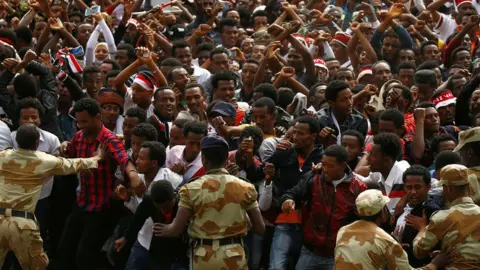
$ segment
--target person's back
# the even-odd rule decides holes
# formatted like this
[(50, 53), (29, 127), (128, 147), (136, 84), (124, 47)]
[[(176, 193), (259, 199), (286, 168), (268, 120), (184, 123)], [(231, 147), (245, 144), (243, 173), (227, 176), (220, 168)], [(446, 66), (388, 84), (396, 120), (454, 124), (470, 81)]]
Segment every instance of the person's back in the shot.
[(440, 173), (441, 179), (438, 184), (443, 187), (445, 201), (447, 201), (450, 208), (446, 210), (441, 210), (432, 215), (428, 224), (417, 236), (413, 243), (413, 247), (414, 255), (418, 258), (427, 257), (437, 244), (441, 242), (441, 250), (445, 251), (450, 248), (454, 248), (458, 255), (453, 257), (450, 261), (446, 269), (480, 269), (480, 260), (478, 253), (480, 250), (480, 207), (474, 203), (472, 198), (468, 196), (469, 194), (469, 180), (468, 170), (464, 165), (452, 164), (443, 168)]
[(210, 171), (205, 175), (185, 185), (180, 191), (181, 200), (179, 206), (185, 206), (193, 209), (196, 213), (188, 229), (188, 232), (191, 238), (206, 239), (219, 239), (235, 237), (244, 237), (247, 233), (246, 211), (253, 207), (257, 206), (256, 200), (257, 194), (253, 185), (234, 176), (230, 175), (226, 169), (217, 169)]
[(478, 237), (480, 230), (480, 207), (474, 204), (471, 198), (465, 197), (451, 202), (451, 207), (447, 210), (443, 210), (439, 211), (433, 215), (430, 220), (429, 230), (427, 231), (422, 239), (416, 238), (414, 242), (414, 252), (415, 256), (424, 255), (423, 245), (431, 246), (429, 239), (433, 237), (442, 241), (442, 250), (446, 250), (449, 247), (454, 247), (460, 256), (455, 257), (446, 269), (480, 269), (480, 261), (478, 255), (480, 248), (480, 238)]
[(3, 265), (6, 253), (10, 250), (14, 252), (20, 264), (23, 269), (45, 269), (48, 263), (48, 258), (42, 248), (42, 240), (40, 236), (38, 224), (34, 214), (35, 208), (46, 177), (54, 175), (66, 175), (98, 167), (98, 160), (105, 156), (105, 149), (100, 150), (96, 156), (88, 159), (69, 159), (59, 158), (34, 150), (38, 148), (40, 137), (39, 129), (33, 124), (23, 124), (17, 131), (16, 139), (19, 149), (0, 152), (0, 230), (2, 239), (9, 239), (0, 246), (0, 265)]
[[(391, 270), (397, 258), (395, 259), (397, 253), (399, 257), (405, 254), (400, 244), (395, 239), (374, 223), (364, 220), (360, 220), (343, 227), (338, 231), (337, 240), (335, 251), (335, 269), (367, 269), (371, 270), (378, 269), (384, 269), (388, 265)], [(408, 266), (408, 259), (404, 255), (405, 262)]]
[(96, 168), (97, 162), (92, 159), (83, 159), (85, 163), (75, 162), (75, 160), (69, 160), (52, 156), (42, 152), (22, 149), (16, 150), (7, 150), (0, 153), (0, 205), (5, 205), (12, 209), (30, 212), (34, 212), (40, 193), (44, 183), (43, 181), (46, 177), (54, 175), (63, 175), (72, 174), (80, 170), (80, 166), (86, 168)]

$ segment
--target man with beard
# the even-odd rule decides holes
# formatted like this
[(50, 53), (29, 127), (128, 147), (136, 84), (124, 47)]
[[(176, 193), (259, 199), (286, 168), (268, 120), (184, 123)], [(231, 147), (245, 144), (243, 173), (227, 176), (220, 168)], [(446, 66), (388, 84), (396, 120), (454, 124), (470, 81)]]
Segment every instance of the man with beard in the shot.
[(456, 139), (460, 130), (457, 126), (440, 126), (440, 121), (439, 114), (432, 103), (428, 102), (423, 102), (418, 105), (414, 112), (414, 116), (416, 124), (415, 131), (414, 133), (409, 133), (404, 137), (405, 145), (405, 154), (411, 164), (419, 164), (428, 167), (431, 165), (434, 159), (432, 150), (431, 149), (431, 143), (435, 135), (446, 133), (450, 134)]
[(334, 257), (335, 240), (338, 230), (356, 219), (355, 212), (355, 200), (360, 193), (367, 189), (367, 186), (357, 178), (355, 173), (347, 166), (348, 156), (348, 152), (343, 146), (337, 145), (331, 145), (324, 152), (320, 163), (315, 166), (316, 174), (312, 177), (300, 182), (294, 187), (286, 192), (282, 197), (282, 210), (286, 213), (291, 213), (297, 204), (302, 210), (302, 205), (307, 205), (302, 212), (303, 220), (303, 234), (304, 242), (299, 260), (296, 265), (296, 269), (323, 269), (327, 270), (332, 269), (335, 262)]
[(179, 60), (182, 64), (182, 65), (192, 77), (194, 77), (197, 83), (201, 84), (205, 82), (211, 75), (209, 71), (196, 65), (192, 63), (193, 58), (192, 51), (190, 46), (187, 42), (183, 41), (178, 41), (173, 44), (172, 49), (172, 56)]
[[(372, 75), (373, 73), (375, 87), (380, 90), (384, 84), (388, 81), (392, 79), (392, 73), (390, 65), (385, 61), (379, 61), (372, 65)], [(380, 110), (384, 109), (383, 104), (383, 103), (380, 91), (377, 90), (375, 95), (372, 95), (370, 99), (370, 104), (371, 104), (375, 107), (377, 111)]]
[(325, 91), (325, 98), (330, 106), (329, 108), (325, 108), (317, 112), (321, 129), (320, 136), (321, 141), (325, 148), (332, 144), (341, 144), (341, 134), (349, 129), (353, 129), (357, 130), (365, 136), (368, 130), (368, 126), (367, 121), (360, 112), (353, 109), (353, 96), (349, 86), (346, 82), (335, 80), (329, 83)]
[(242, 67), (241, 79), (243, 86), (239, 89), (235, 91), (235, 96), (237, 101), (251, 103), (253, 98), (253, 92), (254, 88), (253, 85), (254, 80), (259, 68), (259, 63), (256, 59), (250, 58), (245, 61)]
[(179, 112), (183, 111), (187, 109), (187, 107), (184, 100), (185, 88), (191, 81), (191, 77), (186, 70), (182, 67), (175, 67), (169, 70), (167, 75), (167, 79), (170, 84), (171, 88), (174, 92), (176, 97), (176, 111)]
[(123, 136), (123, 123), (124, 119), (122, 115), (123, 113), (123, 107), (124, 101), (122, 95), (115, 90), (106, 88), (103, 88), (98, 94), (97, 101), (99, 102), (101, 109), (101, 116), (102, 122), (106, 128), (113, 132), (114, 134)]
[(173, 119), (174, 121), (175, 115), (176, 97), (174, 92), (171, 88), (166, 86), (157, 89), (154, 94), (153, 108), (153, 114), (147, 119), (147, 123), (152, 124), (156, 129), (158, 133), (158, 141), (167, 146), (169, 142), (169, 134), (171, 127)]
[(208, 121), (207, 115), (204, 108), (205, 104), (205, 93), (203, 87), (199, 84), (187, 84), (184, 94), (184, 99), (187, 105), (188, 110), (179, 112), (175, 120), (187, 118), (192, 118), (197, 121), (204, 122)]
[[(230, 70), (230, 60), (228, 51), (222, 47), (218, 47), (211, 51), (210, 56), (210, 62), (209, 69), (211, 73), (216, 74), (221, 72), (225, 72)], [(207, 97), (207, 101), (210, 101), (214, 99), (214, 93), (213, 76), (212, 76), (202, 84), (205, 90)], [(241, 78), (239, 74), (235, 72), (230, 72), (234, 75), (233, 81), (235, 87), (241, 87)], [(229, 102), (229, 100), (225, 102)], [(236, 90), (237, 88), (233, 89)]]

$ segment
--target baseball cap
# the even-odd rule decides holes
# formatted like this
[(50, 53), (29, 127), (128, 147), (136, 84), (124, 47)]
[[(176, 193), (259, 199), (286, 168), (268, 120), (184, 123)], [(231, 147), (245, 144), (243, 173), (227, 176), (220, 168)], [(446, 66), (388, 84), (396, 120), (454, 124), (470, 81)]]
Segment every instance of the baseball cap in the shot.
[(214, 147), (224, 147), (228, 149), (230, 147), (224, 138), (217, 135), (210, 135), (203, 138), (202, 139), (200, 143), (201, 150)]
[(356, 200), (356, 206), (360, 217), (361, 216), (372, 216), (380, 212), (391, 199), (385, 196), (378, 190), (372, 189), (368, 189), (370, 190), (366, 190), (359, 194)]
[(459, 142), (455, 149), (452, 151), (456, 152), (460, 151), (466, 144), (480, 141), (480, 127), (474, 127), (459, 133)]
[(462, 165), (458, 164), (452, 164), (445, 166), (440, 172), (440, 180), (437, 184), (437, 186), (448, 185), (452, 185), (456, 186), (465, 185), (469, 184), (468, 177), (468, 168)]
[(232, 104), (222, 101), (218, 101), (213, 107), (211, 113), (210, 111), (211, 114), (214, 113), (220, 114), (221, 116), (232, 117), (236, 117), (236, 110)]

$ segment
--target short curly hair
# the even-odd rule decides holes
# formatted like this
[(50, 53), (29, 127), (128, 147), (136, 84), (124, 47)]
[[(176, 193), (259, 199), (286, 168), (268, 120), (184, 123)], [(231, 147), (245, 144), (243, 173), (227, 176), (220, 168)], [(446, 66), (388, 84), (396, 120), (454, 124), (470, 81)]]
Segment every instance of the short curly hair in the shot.
[(375, 145), (379, 145), (383, 154), (391, 158), (393, 162), (397, 161), (400, 156), (402, 152), (402, 146), (400, 140), (400, 139), (397, 135), (389, 133), (381, 133), (377, 135), (376, 135), (373, 140)]
[(158, 139), (158, 133), (154, 126), (152, 124), (146, 123), (141, 123), (137, 125), (136, 125), (132, 131), (132, 135), (139, 137), (145, 138), (146, 141), (157, 141)]
[(21, 99), (17, 104), (17, 108), (16, 106), (17, 112), (17, 116), (20, 117), (20, 114), (23, 109), (27, 109), (32, 108), (37, 109), (38, 112), (40, 117), (43, 117), (45, 111), (42, 105), (38, 99), (30, 97), (29, 97)]
[(407, 176), (420, 176), (422, 177), (425, 184), (426, 185), (430, 185), (431, 181), (431, 176), (429, 170), (423, 166), (416, 164), (415, 164), (408, 168), (407, 168), (403, 174), (402, 179), (404, 184), (406, 182)]

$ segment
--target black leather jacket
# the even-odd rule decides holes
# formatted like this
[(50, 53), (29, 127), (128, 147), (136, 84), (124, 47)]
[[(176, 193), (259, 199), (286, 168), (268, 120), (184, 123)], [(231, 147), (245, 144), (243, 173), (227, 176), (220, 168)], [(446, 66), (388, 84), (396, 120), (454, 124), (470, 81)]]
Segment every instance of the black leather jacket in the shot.
[[(26, 71), (32, 74), (32, 75), (40, 77), (39, 89), (36, 96), (44, 108), (45, 114), (41, 118), (41, 123), (40, 128), (54, 134), (62, 141), (63, 137), (58, 125), (57, 112), (57, 95), (55, 78), (51, 71), (47, 67), (40, 63), (35, 61), (31, 61), (26, 68)], [(14, 130), (18, 129), (19, 121), (19, 116), (16, 110), (16, 107), (19, 99), (26, 98), (18, 94), (21, 94), (21, 88), (16, 91), (16, 96), (12, 95), (7, 89), (8, 84), (11, 82), (15, 75), (11, 72), (5, 69), (0, 76), (0, 105), (12, 121)]]
[(334, 122), (332, 116), (332, 112), (330, 108), (325, 108), (317, 111), (317, 116), (319, 120), (320, 128), (322, 129), (326, 127), (332, 128), (338, 132), (342, 133), (346, 131), (351, 129), (356, 130), (366, 136), (368, 131), (368, 122), (360, 112), (354, 109), (352, 113), (348, 115), (343, 123), (339, 123), (340, 131), (339, 131)]

